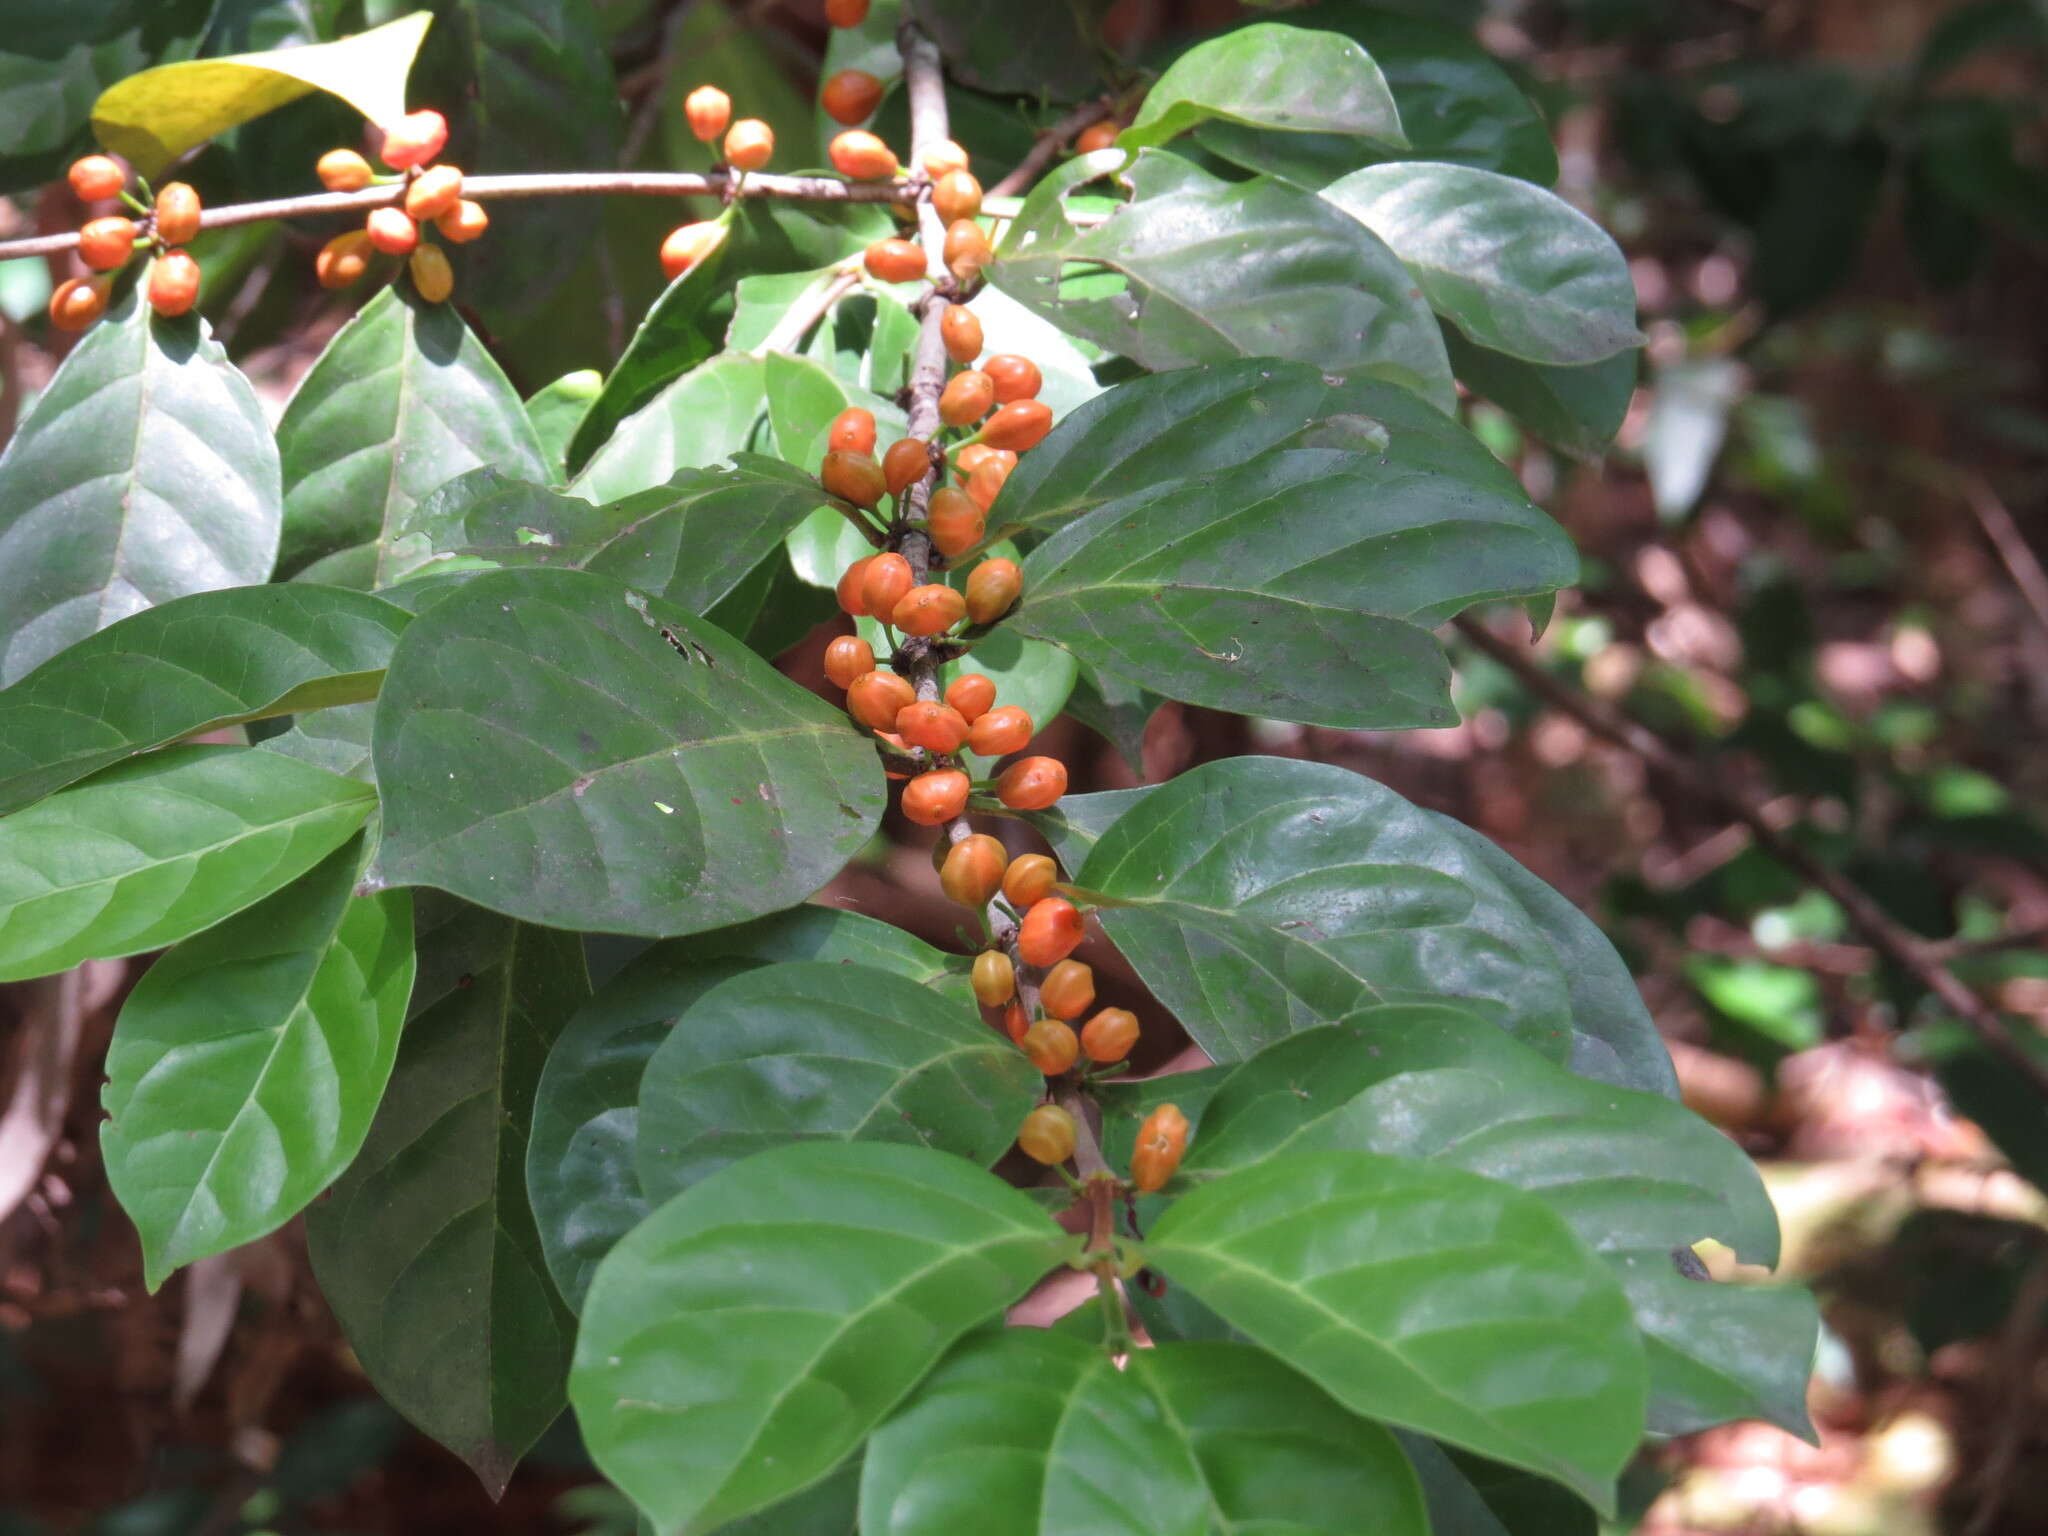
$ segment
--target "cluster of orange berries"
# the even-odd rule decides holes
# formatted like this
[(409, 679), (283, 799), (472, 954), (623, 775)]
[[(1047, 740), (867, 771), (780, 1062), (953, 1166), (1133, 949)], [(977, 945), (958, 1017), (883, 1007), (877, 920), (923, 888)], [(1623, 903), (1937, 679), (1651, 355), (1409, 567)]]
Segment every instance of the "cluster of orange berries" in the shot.
[(126, 265), (140, 246), (158, 252), (147, 281), (147, 298), (157, 313), (170, 317), (185, 314), (197, 301), (201, 275), (197, 262), (181, 247), (198, 233), (202, 205), (194, 188), (180, 181), (165, 185), (150, 205), (127, 193), (128, 171), (118, 160), (96, 153), (73, 162), (66, 179), (79, 200), (93, 203), (120, 197), (145, 216), (140, 220), (113, 214), (91, 218), (80, 227), (78, 248), (81, 259), (95, 277), (66, 279), (53, 292), (48, 309), (53, 324), (61, 330), (81, 331), (105, 312), (113, 274)]
[(444, 302), (453, 291), (454, 274), (446, 254), (439, 246), (422, 238), (421, 225), (431, 222), (444, 240), (459, 244), (479, 238), (488, 227), (489, 218), (481, 204), (463, 197), (463, 174), (457, 166), (431, 163), (446, 144), (449, 126), (440, 112), (423, 108), (386, 127), (380, 156), (397, 176), (381, 178), (360, 153), (340, 147), (323, 154), (316, 167), (320, 181), (330, 191), (353, 192), (383, 181), (404, 182), (399, 201), (370, 210), (363, 229), (346, 232), (328, 241), (316, 257), (316, 274), (322, 287), (334, 290), (352, 285), (363, 276), (377, 253), (406, 257), (415, 288), (428, 302)]
[[(1141, 1192), (1153, 1192), (1163, 1187), (1179, 1166), (1189, 1138), (1189, 1122), (1178, 1106), (1168, 1103), (1157, 1106), (1142, 1122), (1133, 1155), (1131, 1184)], [(1046, 1103), (1035, 1107), (1026, 1118), (1018, 1134), (1018, 1144), (1031, 1158), (1048, 1165), (1058, 1165), (1073, 1156), (1078, 1140), (1078, 1129), (1071, 1113), (1058, 1104)]]

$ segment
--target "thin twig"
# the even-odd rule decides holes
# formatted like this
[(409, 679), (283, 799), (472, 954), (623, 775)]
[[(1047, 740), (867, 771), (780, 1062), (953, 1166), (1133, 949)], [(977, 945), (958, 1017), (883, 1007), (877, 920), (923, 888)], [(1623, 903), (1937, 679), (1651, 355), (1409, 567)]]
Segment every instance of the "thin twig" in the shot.
[(986, 196), (1005, 197), (1017, 194), (1029, 188), (1069, 141), (1089, 127), (1112, 116), (1116, 109), (1115, 99), (1104, 96), (1075, 108), (1039, 134), (1031, 148), (1015, 167), (986, 190)]
[(832, 274), (830, 278), (818, 283), (791, 305), (756, 349), (760, 352), (794, 352), (801, 347), (804, 337), (841, 299), (861, 283), (860, 266), (856, 263)]
[(1534, 663), (1523, 649), (1509, 644), (1467, 615), (1454, 622), (1476, 648), (1511, 672), (1530, 691), (1601, 738), (1628, 751), (1689, 798), (1746, 825), (1758, 846), (1830, 896), (1878, 951), (1918, 980), (1967, 1026), (1980, 1042), (2048, 1099), (2048, 1068), (2022, 1047), (1999, 1014), (1943, 964), (1938, 952), (1891, 919), (1867, 892), (1783, 833), (1761, 808), (1682, 755), (1652, 731), (1596, 699), (1576, 691)]
[(1962, 479), (1962, 490), (1966, 501), (2043, 631), (2048, 633), (2048, 573), (2022, 533), (2009, 510), (1984, 478), (1971, 473)]

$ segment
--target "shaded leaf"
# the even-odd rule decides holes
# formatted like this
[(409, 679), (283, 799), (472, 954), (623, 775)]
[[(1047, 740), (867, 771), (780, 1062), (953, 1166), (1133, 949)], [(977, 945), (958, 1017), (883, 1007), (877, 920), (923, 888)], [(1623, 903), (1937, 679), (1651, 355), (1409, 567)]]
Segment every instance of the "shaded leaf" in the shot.
[(1363, 47), (1342, 34), (1274, 23), (1255, 23), (1202, 43), (1183, 54), (1153, 83), (1132, 123), (1118, 137), (1119, 146), (1130, 149), (1158, 146), (1212, 118), (1263, 129), (1361, 138), (1395, 150), (1408, 148), (1393, 96), (1376, 63)]
[(1132, 772), (1144, 776), (1143, 740), (1150, 721), (1165, 698), (1139, 685), (1097, 668), (1081, 667), (1066, 710), (1111, 744)]
[(1019, 26), (1015, 8), (1001, 0), (906, 0), (908, 13), (941, 45), (950, 77), (981, 90), (1010, 95), (1043, 96), (1056, 101), (1075, 101), (1100, 88), (1102, 76), (1097, 30), (1110, 0), (1064, 0), (1033, 15), (1029, 27)]
[(1476, 346), (1446, 324), (1443, 335), (1455, 374), (1467, 387), (1503, 408), (1534, 434), (1570, 456), (1596, 461), (1606, 452), (1623, 423), (1636, 386), (1641, 354), (1631, 349), (1597, 363), (1573, 367), (1554, 367), (1527, 362)]
[(1453, 1453), (1424, 1436), (1405, 1431), (1394, 1432), (1421, 1482), (1433, 1536), (1596, 1536), (1601, 1524), (1593, 1510), (1561, 1486), (1463, 1452)]
[(571, 441), (605, 385), (605, 376), (593, 369), (581, 369), (566, 373), (527, 398), (524, 406), (548, 467), (547, 483), (555, 487), (566, 483), (568, 476), (567, 463)]
[(721, 240), (710, 252), (673, 281), (647, 311), (575, 428), (565, 457), (569, 474), (578, 473), (623, 420), (653, 398), (663, 387), (705, 361), (717, 351), (717, 333), (706, 324), (707, 310), (729, 285), (721, 280), (728, 240)]

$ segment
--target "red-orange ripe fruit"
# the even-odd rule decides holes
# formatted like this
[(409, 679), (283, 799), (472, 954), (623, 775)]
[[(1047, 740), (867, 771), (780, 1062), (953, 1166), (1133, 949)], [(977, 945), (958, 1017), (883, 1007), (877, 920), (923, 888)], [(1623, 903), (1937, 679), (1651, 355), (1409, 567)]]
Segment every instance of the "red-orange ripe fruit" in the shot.
[(1132, 1161), (1132, 1182), (1140, 1192), (1153, 1192), (1163, 1187), (1181, 1163), (1188, 1141), (1189, 1122), (1176, 1105), (1169, 1103), (1157, 1106), (1141, 1125)]
[(825, 490), (862, 508), (873, 508), (878, 504), (886, 490), (882, 468), (868, 453), (845, 450), (833, 450), (824, 455), (819, 478)]
[(973, 219), (979, 214), (982, 198), (982, 186), (969, 171), (957, 170), (943, 175), (933, 184), (932, 204), (948, 227), (956, 221)]
[(842, 450), (867, 455), (873, 454), (877, 441), (876, 422), (872, 413), (864, 408), (855, 406), (842, 411), (833, 421), (828, 430), (827, 450)]
[(992, 447), (1022, 452), (1037, 446), (1051, 430), (1053, 420), (1051, 408), (1035, 398), (1001, 405), (982, 427), (979, 439)]
[(165, 252), (152, 266), (146, 295), (156, 313), (168, 317), (183, 315), (194, 306), (199, 292), (201, 274), (198, 263), (182, 249)]
[(875, 664), (873, 651), (868, 642), (856, 636), (842, 635), (832, 640), (825, 651), (823, 669), (828, 679), (841, 690), (849, 689), (856, 679), (874, 670)]
[(824, 82), (820, 92), (820, 104), (828, 115), (841, 124), (849, 126), (857, 125), (869, 117), (880, 103), (885, 90), (884, 83), (874, 75), (862, 70), (846, 69), (837, 72)]
[(365, 222), (365, 231), (371, 244), (380, 251), (389, 255), (408, 255), (418, 244), (418, 228), (415, 222), (400, 209), (393, 207), (383, 207), (372, 210)]
[(849, 28), (860, 25), (866, 18), (869, 10), (870, 0), (825, 0), (825, 18), (832, 27)]
[(965, 673), (955, 677), (945, 690), (945, 702), (971, 724), (991, 708), (997, 696), (996, 686), (992, 680), (980, 673)]
[(1021, 593), (1022, 579), (1021, 568), (1013, 561), (1001, 557), (982, 561), (969, 575), (965, 595), (966, 611), (975, 624), (990, 624), (999, 619), (1013, 607)]
[[(1006, 858), (1005, 850), (999, 840), (986, 834), (975, 834), (954, 845), (947, 854), (940, 871), (941, 888), (949, 899), (972, 910), (986, 905), (999, 887)], [(1000, 1002), (1009, 995), (1007, 990), (995, 1001)]]
[(1116, 121), (1107, 119), (1093, 124), (1081, 132), (1074, 142), (1074, 149), (1077, 154), (1085, 154), (1113, 147), (1121, 130)]
[(106, 294), (101, 284), (90, 279), (72, 278), (60, 283), (53, 292), (49, 304), (49, 314), (52, 324), (59, 330), (73, 332), (84, 330), (105, 311)]
[(1138, 1018), (1128, 1010), (1112, 1007), (1101, 1010), (1088, 1020), (1080, 1032), (1082, 1050), (1093, 1061), (1102, 1065), (1125, 1060), (1140, 1034)]
[(947, 139), (928, 145), (920, 154), (920, 163), (927, 176), (935, 181), (956, 170), (966, 170), (970, 162), (968, 152), (954, 140)]
[(963, 492), (955, 487), (941, 487), (933, 492), (928, 503), (928, 531), (934, 547), (948, 559), (960, 555), (980, 542), (985, 530), (985, 518), (982, 509)]
[(868, 613), (886, 622), (890, 621), (897, 605), (916, 585), (915, 575), (909, 563), (901, 554), (886, 552), (870, 557), (867, 561), (861, 588), (862, 600)]
[(409, 255), (408, 265), (413, 284), (423, 299), (435, 303), (443, 302), (451, 296), (454, 284), (454, 273), (446, 255), (438, 246), (423, 242)]
[(133, 253), (137, 225), (132, 220), (119, 216), (107, 216), (87, 221), (79, 231), (79, 253), (85, 265), (97, 272), (111, 271), (125, 265)]
[(1000, 405), (1035, 398), (1042, 388), (1043, 378), (1040, 368), (1028, 358), (1015, 354), (997, 354), (986, 360), (981, 366), (994, 382), (996, 400)]
[(344, 148), (335, 148), (322, 155), (316, 165), (316, 173), (323, 186), (332, 191), (355, 191), (370, 185), (374, 175), (373, 169), (365, 158), (355, 150)]
[(862, 600), (861, 589), (870, 559), (864, 558), (851, 563), (843, 573), (836, 586), (836, 597), (841, 610), (851, 616), (857, 617), (867, 615), (869, 611)]
[(1018, 1044), (1037, 1069), (1047, 1076), (1057, 1076), (1072, 1067), (1079, 1054), (1079, 1042), (1074, 1030), (1067, 1024), (1057, 1019), (1043, 1018), (1031, 1024)]
[(1007, 954), (1000, 950), (987, 950), (976, 956), (971, 973), (971, 984), (980, 1005), (991, 1008), (1001, 1007), (1015, 996), (1015, 968)]
[(1070, 1021), (1085, 1012), (1094, 1000), (1095, 992), (1092, 968), (1083, 962), (1067, 958), (1052, 966), (1040, 986), (1040, 1000), (1045, 1012), (1056, 1018)]
[(1067, 771), (1059, 760), (1044, 756), (1035, 756), (1022, 759), (1004, 771), (997, 780), (996, 793), (1003, 804), (1014, 810), (1044, 810), (1055, 804), (1067, 790)]
[(975, 469), (995, 456), (997, 451), (977, 442), (971, 442), (962, 446), (954, 456), (954, 463), (957, 474), (963, 484)]
[(447, 142), (448, 126), (442, 113), (431, 109), (424, 109), (407, 114), (385, 128), (385, 137), (380, 153), (387, 166), (400, 170), (426, 165), (438, 155)]
[(969, 749), (981, 756), (998, 757), (1020, 750), (1029, 742), (1034, 731), (1032, 717), (1021, 707), (1012, 705), (989, 709), (972, 721), (968, 738)]
[(969, 369), (955, 375), (944, 385), (938, 407), (941, 419), (947, 426), (964, 427), (980, 421), (993, 404), (993, 384), (987, 375), (977, 370)]
[(954, 754), (968, 737), (968, 723), (950, 706), (931, 700), (917, 700), (898, 713), (895, 732), (910, 745), (943, 755)]
[(373, 250), (368, 234), (361, 230), (350, 230), (329, 240), (316, 257), (316, 277), (323, 288), (332, 290), (346, 287), (359, 280), (367, 269)]
[(929, 445), (924, 439), (904, 438), (892, 443), (883, 456), (882, 463), (886, 488), (891, 495), (900, 495), (911, 485), (922, 479), (932, 468)]
[(986, 232), (972, 219), (959, 219), (948, 225), (942, 252), (945, 265), (959, 283), (969, 286), (977, 281), (983, 269), (994, 256)]
[(1014, 859), (1005, 873), (1002, 893), (1016, 910), (1022, 913), (1046, 898), (1057, 880), (1057, 868), (1054, 860), (1045, 854), (1024, 854)]
[(834, 168), (849, 179), (859, 181), (879, 181), (895, 176), (900, 167), (896, 154), (886, 143), (873, 133), (858, 129), (850, 129), (835, 135), (828, 147), (828, 155)]
[[(1017, 955), (1031, 966), (1049, 967), (1066, 958), (1080, 943), (1084, 934), (1083, 920), (1077, 908), (1063, 897), (1047, 896), (1034, 903), (1024, 912), (1017, 938)], [(1006, 875), (1005, 894), (1009, 883)]]
[(965, 305), (953, 304), (943, 314), (941, 324), (942, 341), (949, 357), (955, 363), (963, 365), (972, 363), (983, 351), (984, 335), (979, 317)]
[(775, 143), (773, 131), (767, 123), (757, 119), (744, 119), (732, 125), (725, 135), (724, 154), (726, 161), (740, 171), (759, 171), (768, 164), (773, 155)]
[(866, 248), (863, 258), (866, 269), (879, 280), (894, 283), (915, 281), (925, 276), (927, 269), (925, 253), (917, 243), (898, 238), (887, 238), (873, 242)]
[(960, 593), (948, 586), (934, 583), (913, 588), (893, 607), (892, 618), (894, 625), (909, 635), (924, 636), (936, 635), (953, 627), (965, 615), (965, 601)]
[(1029, 1156), (1047, 1166), (1063, 1163), (1073, 1156), (1078, 1134), (1072, 1115), (1058, 1105), (1042, 1104), (1028, 1114), (1017, 1136), (1017, 1145)]
[(456, 244), (467, 243), (481, 236), (488, 229), (489, 218), (485, 209), (475, 201), (463, 199), (436, 217), (435, 224), (444, 239)]
[(915, 700), (914, 689), (906, 679), (887, 671), (873, 671), (855, 680), (848, 690), (847, 708), (853, 717), (872, 730), (883, 732), (891, 731), (898, 715), (904, 707)]
[(968, 476), (964, 488), (968, 497), (985, 511), (992, 507), (1014, 467), (1005, 456), (992, 456), (976, 465)]
[(1021, 1042), (1029, 1026), (1029, 1017), (1023, 1006), (1021, 999), (1013, 997), (1004, 1007), (1002, 1022), (1003, 1030), (1013, 1042)]
[(660, 260), (666, 276), (672, 281), (683, 275), (721, 245), (725, 237), (725, 226), (714, 219), (679, 226), (666, 236), (660, 249)]
[(109, 156), (96, 154), (83, 157), (72, 163), (67, 172), (67, 180), (74, 194), (82, 201), (97, 201), (117, 196), (126, 184), (127, 175), (121, 164)]
[(694, 137), (707, 144), (719, 138), (730, 125), (732, 105), (729, 95), (718, 87), (707, 84), (694, 89), (685, 97), (683, 108), (686, 120)]
[(404, 207), (409, 216), (420, 222), (436, 219), (460, 202), (463, 183), (462, 171), (455, 166), (440, 164), (428, 168), (410, 181), (405, 190)]
[(945, 769), (917, 775), (905, 785), (901, 799), (901, 807), (906, 818), (919, 825), (939, 825), (961, 815), (965, 808), (971, 784), (966, 774), (957, 770)]
[(158, 240), (169, 246), (184, 245), (198, 234), (201, 221), (201, 200), (193, 187), (181, 181), (166, 184), (158, 193), (154, 205), (154, 232)]

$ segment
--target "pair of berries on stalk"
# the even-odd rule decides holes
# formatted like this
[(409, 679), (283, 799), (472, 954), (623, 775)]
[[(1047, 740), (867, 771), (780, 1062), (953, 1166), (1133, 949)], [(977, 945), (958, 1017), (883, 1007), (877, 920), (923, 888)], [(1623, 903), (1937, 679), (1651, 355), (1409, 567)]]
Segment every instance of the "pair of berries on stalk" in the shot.
[[(735, 173), (743, 174), (764, 169), (773, 157), (776, 142), (772, 128), (763, 120), (748, 118), (733, 122), (731, 97), (724, 91), (709, 84), (695, 88), (684, 100), (684, 116), (694, 136), (707, 145), (722, 138), (722, 160)], [(702, 261), (724, 240), (728, 226), (725, 217), (680, 225), (666, 236), (660, 248), (660, 259), (666, 276), (672, 281)]]
[(139, 246), (156, 250), (145, 292), (155, 312), (168, 317), (183, 315), (197, 303), (201, 276), (198, 264), (182, 246), (198, 233), (202, 206), (197, 192), (184, 182), (168, 183), (149, 202), (127, 192), (128, 172), (118, 160), (95, 153), (73, 162), (66, 176), (74, 194), (87, 203), (120, 197), (143, 219), (111, 214), (89, 219), (80, 227), (78, 250), (83, 263), (97, 276), (67, 279), (56, 287), (48, 304), (51, 321), (59, 330), (82, 331), (106, 310), (112, 274), (127, 264)]
[(463, 173), (455, 165), (431, 163), (446, 144), (449, 126), (438, 111), (423, 108), (386, 127), (380, 157), (399, 177), (379, 177), (365, 158), (352, 149), (336, 148), (323, 155), (315, 168), (322, 183), (329, 191), (352, 192), (381, 182), (404, 182), (399, 202), (371, 209), (361, 230), (347, 232), (327, 242), (316, 258), (316, 276), (325, 289), (347, 288), (363, 276), (376, 254), (406, 257), (415, 287), (428, 302), (444, 302), (452, 292), (455, 275), (443, 249), (422, 237), (421, 225), (431, 222), (444, 240), (459, 244), (477, 239), (488, 228), (488, 215), (479, 203), (463, 197)]
[[(1151, 1193), (1163, 1187), (1180, 1165), (1189, 1137), (1189, 1123), (1179, 1107), (1168, 1102), (1153, 1109), (1140, 1127), (1132, 1158), (1130, 1183), (1138, 1192)], [(1078, 1142), (1078, 1128), (1071, 1113), (1058, 1104), (1047, 1103), (1037, 1106), (1024, 1120), (1017, 1139), (1021, 1148), (1036, 1161), (1055, 1166), (1072, 1157)]]

